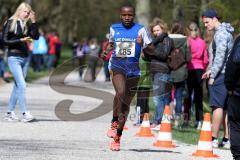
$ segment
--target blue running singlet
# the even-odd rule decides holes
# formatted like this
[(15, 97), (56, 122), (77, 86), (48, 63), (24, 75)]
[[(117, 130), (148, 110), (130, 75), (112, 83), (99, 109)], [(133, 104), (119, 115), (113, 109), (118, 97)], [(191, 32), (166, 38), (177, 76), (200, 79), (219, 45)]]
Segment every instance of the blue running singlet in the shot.
[(143, 48), (150, 44), (152, 40), (146, 29), (141, 25), (136, 23), (130, 28), (126, 28), (120, 23), (118, 24), (113, 24), (110, 29), (110, 35), (109, 42), (113, 42), (114, 44), (114, 48), (111, 59), (110, 58), (109, 65), (109, 70), (121, 72), (122, 73), (128, 77), (133, 77), (140, 76), (139, 61), (139, 60), (141, 53), (142, 48), (141, 45), (136, 42), (138, 36), (142, 36), (143, 40)]

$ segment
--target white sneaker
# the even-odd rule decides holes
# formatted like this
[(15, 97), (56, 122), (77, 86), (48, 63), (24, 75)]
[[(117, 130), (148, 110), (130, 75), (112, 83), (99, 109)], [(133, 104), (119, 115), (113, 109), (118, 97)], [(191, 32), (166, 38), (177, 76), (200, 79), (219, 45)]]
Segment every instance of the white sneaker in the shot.
[(160, 131), (160, 128), (161, 124), (160, 124), (155, 127), (150, 129), (153, 130)]
[(31, 112), (25, 112), (25, 114), (23, 114), (23, 116), (21, 120), (23, 122), (29, 122), (34, 120), (35, 118), (29, 113)]
[(179, 122), (180, 121), (176, 120), (174, 122), (174, 127), (177, 128), (179, 127)]
[(223, 141), (221, 141), (221, 144), (220, 142), (219, 147), (225, 148), (226, 149), (230, 149), (230, 144), (229, 139), (227, 142)]
[(13, 111), (9, 113), (7, 113), (5, 114), (4, 119), (4, 120), (9, 121), (19, 121), (19, 119)]
[(198, 121), (196, 126), (197, 130), (201, 130), (202, 126), (202, 122), (200, 121)]
[(212, 142), (212, 146), (215, 148), (218, 148), (219, 146), (219, 144), (218, 139), (214, 139)]
[(174, 126), (175, 128), (179, 128), (179, 127), (180, 123), (179, 125), (180, 117), (181, 116), (176, 115), (174, 118)]

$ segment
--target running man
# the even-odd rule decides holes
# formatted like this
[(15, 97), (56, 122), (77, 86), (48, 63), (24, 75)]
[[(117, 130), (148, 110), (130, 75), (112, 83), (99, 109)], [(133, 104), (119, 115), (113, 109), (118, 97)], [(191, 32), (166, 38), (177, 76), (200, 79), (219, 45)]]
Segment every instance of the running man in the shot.
[(114, 151), (120, 151), (120, 140), (122, 133), (129, 111), (129, 107), (132, 100), (136, 92), (136, 88), (140, 77), (139, 60), (141, 53), (142, 48), (148, 47), (153, 48), (154, 46), (151, 42), (151, 38), (144, 27), (140, 24), (134, 23), (135, 12), (135, 8), (129, 5), (125, 5), (120, 8), (120, 15), (121, 23), (113, 24), (110, 28), (110, 33), (109, 44), (106, 50), (102, 56), (104, 59), (106, 55), (112, 48), (113, 50), (112, 56), (109, 65), (109, 69), (111, 74), (112, 82), (116, 93), (113, 102), (113, 116), (111, 124), (111, 128), (108, 130), (107, 135), (108, 137), (113, 138), (113, 140), (110, 145), (110, 149)]

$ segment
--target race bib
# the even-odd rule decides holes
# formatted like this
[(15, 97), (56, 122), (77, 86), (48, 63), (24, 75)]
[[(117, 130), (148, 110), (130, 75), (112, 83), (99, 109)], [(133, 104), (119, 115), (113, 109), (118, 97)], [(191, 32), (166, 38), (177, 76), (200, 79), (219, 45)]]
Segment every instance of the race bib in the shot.
[(135, 57), (135, 42), (116, 42), (116, 47), (115, 52), (117, 57)]

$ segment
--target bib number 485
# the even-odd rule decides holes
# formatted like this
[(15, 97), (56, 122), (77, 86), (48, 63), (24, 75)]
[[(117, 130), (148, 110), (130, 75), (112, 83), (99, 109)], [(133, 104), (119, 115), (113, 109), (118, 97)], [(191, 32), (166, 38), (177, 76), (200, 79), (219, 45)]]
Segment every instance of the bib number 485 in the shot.
[(119, 57), (134, 57), (135, 55), (135, 43), (133, 42), (116, 42), (116, 51), (115, 49), (116, 53), (116, 56)]
[(118, 55), (131, 55), (131, 48), (127, 48), (129, 49), (119, 49)]

